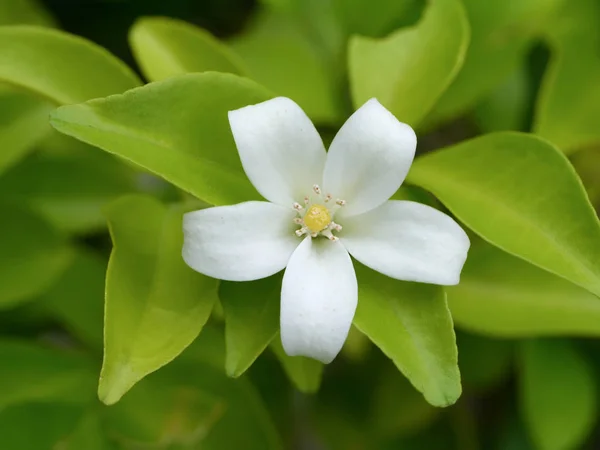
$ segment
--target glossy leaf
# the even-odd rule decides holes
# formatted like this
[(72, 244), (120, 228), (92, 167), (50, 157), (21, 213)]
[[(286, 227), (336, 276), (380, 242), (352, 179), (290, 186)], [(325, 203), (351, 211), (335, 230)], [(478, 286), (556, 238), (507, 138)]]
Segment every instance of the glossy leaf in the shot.
[(278, 335), (271, 341), (271, 347), (281, 363), (284, 370), (291, 381), (298, 390), (305, 393), (315, 393), (319, 388), (321, 381), (324, 365), (318, 361), (311, 358), (299, 356), (288, 356), (285, 352), (282, 345), (280, 336)]
[(244, 373), (271, 342), (279, 330), (279, 321), (281, 282), (281, 276), (275, 276), (264, 279), (241, 283), (221, 281), (219, 294), (225, 315), (226, 371), (229, 376), (238, 377)]
[(530, 341), (522, 343), (521, 354), (520, 393), (520, 408), (533, 441), (540, 450), (569, 450), (580, 449), (593, 430), (597, 415), (597, 385), (593, 371), (581, 354), (566, 341)]
[(540, 89), (533, 130), (537, 133), (551, 141), (567, 154), (592, 145), (600, 143), (600, 132), (596, 118), (600, 112), (600, 87), (597, 82), (600, 75), (600, 56), (596, 45), (600, 37), (600, 4), (593, 0), (567, 1), (549, 32), (548, 39), (553, 52)]
[[(333, 68), (324, 57), (319, 46), (314, 43), (312, 34), (303, 33), (296, 23), (285, 15), (265, 11), (256, 18), (249, 29), (230, 42), (231, 47), (241, 58), (248, 76), (278, 95), (289, 97), (299, 104), (315, 122), (327, 124), (337, 124), (342, 119), (340, 94), (341, 94)], [(313, 24), (323, 15), (315, 14), (311, 16)]]
[(472, 246), (458, 286), (447, 287), (448, 300), (453, 318), (461, 328), (488, 335), (504, 337), (527, 337), (560, 335), (583, 336), (600, 336), (600, 299), (586, 290), (486, 243), (478, 242)]
[(145, 17), (137, 21), (132, 28), (129, 35), (129, 40), (136, 59), (147, 79), (156, 81), (177, 75), (193, 72), (215, 71), (239, 74), (243, 73), (239, 59), (231, 50), (208, 32), (191, 24), (178, 20), (162, 17)]
[(416, 389), (422, 392), (428, 402), (435, 406), (447, 406), (453, 404), (461, 394), (460, 375), (457, 363), (457, 352), (452, 320), (443, 289), (438, 286), (416, 283), (400, 282), (356, 264), (359, 289), (359, 298), (358, 307), (354, 320), (354, 325), (371, 339), (394, 363), (411, 382)]
[(569, 4), (564, 0), (522, 0), (518, 2), (509, 2), (498, 0), (483, 2), (479, 0), (463, 0), (471, 28), (471, 39), (464, 63), (458, 75), (441, 98), (432, 114), (432, 122), (438, 122), (453, 118), (465, 112), (510, 76), (524, 61), (527, 53), (549, 23), (558, 6), (562, 3)]
[(0, 142), (2, 142), (2, 150), (0, 154), (0, 174), (24, 155), (27, 151), (32, 149), (51, 129), (48, 124), (48, 116), (54, 107), (47, 102), (36, 98), (29, 93), (3, 86), (0, 90)]
[(167, 208), (152, 198), (141, 196), (127, 196), (111, 204), (107, 211), (113, 246), (106, 279), (105, 336), (105, 352), (99, 388), (99, 397), (104, 403), (113, 404), (140, 379), (171, 361), (195, 339), (208, 319), (216, 298), (217, 281), (195, 272), (186, 265), (181, 257), (181, 249), (183, 244), (181, 208)]
[(63, 237), (52, 227), (39, 216), (20, 206), (10, 203), (1, 202), (2, 219), (0, 221), (0, 277), (0, 309), (10, 307), (20, 302), (31, 299), (51, 286), (61, 275), (68, 265), (72, 255)]
[(47, 11), (43, 7), (40, 1), (36, 0), (0, 0), (0, 25), (26, 24), (52, 27), (55, 26), (55, 21)]
[(0, 359), (2, 366), (0, 373), (0, 411), (11, 405), (35, 401), (62, 401), (72, 403), (84, 403), (93, 400), (93, 386), (96, 381), (95, 367), (86, 357), (77, 353), (45, 347), (30, 342), (4, 339), (0, 341)]
[(95, 98), (123, 92), (140, 84), (138, 78), (127, 66), (104, 49), (86, 40), (60, 31), (23, 25), (0, 27), (0, 80), (29, 90), (53, 102), (60, 104), (67, 104), (80, 102)]
[(430, 3), (421, 20), (413, 27), (399, 30), (383, 39), (378, 39), (356, 36), (351, 38), (348, 51), (350, 84), (353, 104), (356, 109), (370, 98), (375, 97), (400, 120), (415, 127), (421, 121), (457, 74), (462, 64), (469, 40), (469, 28), (464, 9), (458, 0), (439, 0)]
[(432, 192), (466, 225), (485, 239), (502, 249), (600, 295), (600, 225), (581, 183), (569, 162), (554, 146), (532, 135), (505, 132), (486, 135), (438, 151), (417, 159), (411, 169), (407, 180)]
[(227, 112), (245, 106), (267, 100), (272, 95), (253, 82), (233, 75), (214, 73), (192, 74), (151, 84), (124, 94), (77, 105), (63, 107), (54, 112), (51, 119), (52, 125), (60, 131), (129, 160), (157, 174), (184, 190), (212, 204), (227, 204), (260, 198), (243, 171), (228, 122)]

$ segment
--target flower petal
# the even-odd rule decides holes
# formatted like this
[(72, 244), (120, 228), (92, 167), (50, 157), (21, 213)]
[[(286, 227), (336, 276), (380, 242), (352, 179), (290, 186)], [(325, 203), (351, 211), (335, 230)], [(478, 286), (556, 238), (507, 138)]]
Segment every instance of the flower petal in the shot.
[(186, 263), (193, 269), (208, 276), (229, 281), (248, 281), (267, 277), (276, 273), (284, 268), (295, 249), (301, 241), (295, 236), (293, 219), (296, 212), (292, 209), (266, 202), (251, 201), (235, 205), (209, 208), (184, 214), (183, 223), (184, 240), (182, 256)]
[(410, 126), (399, 121), (375, 99), (371, 99), (355, 112), (345, 123), (335, 137), (328, 152), (323, 178), (324, 189), (326, 193), (331, 193), (334, 197), (344, 199), (347, 203), (343, 211), (344, 216), (356, 215), (375, 208), (390, 198), (398, 189), (406, 177), (414, 157), (416, 146), (416, 135)]
[(341, 241), (352, 256), (362, 263), (379, 272), (396, 279), (444, 285), (458, 285), (460, 275), (470, 244), (469, 238), (459, 225), (449, 216), (431, 207), (411, 201), (388, 201), (376, 209), (364, 214), (346, 219), (343, 223), (344, 228), (342, 232)]
[(322, 185), (322, 177), (326, 154), (321, 138), (311, 121), (300, 107), (289, 98), (279, 97), (268, 101), (229, 112), (229, 121), (244, 170), (252, 183), (263, 197), (277, 204), (288, 206), (309, 194), (314, 184)]
[(331, 362), (340, 351), (347, 337), (357, 305), (358, 294), (356, 277), (350, 256), (341, 244), (320, 238), (314, 239), (307, 237), (294, 252), (288, 263), (283, 280), (281, 298), (281, 314), (280, 319), (282, 344), (287, 354), (291, 356), (301, 355), (313, 358), (325, 363)]

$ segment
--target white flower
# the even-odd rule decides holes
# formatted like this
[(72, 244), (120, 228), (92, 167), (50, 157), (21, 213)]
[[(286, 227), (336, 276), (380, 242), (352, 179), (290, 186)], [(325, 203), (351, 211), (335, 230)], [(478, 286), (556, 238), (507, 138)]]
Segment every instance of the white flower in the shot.
[(190, 267), (203, 274), (224, 280), (245, 281), (267, 277), (285, 269), (281, 293), (281, 311), (280, 320), (282, 344), (287, 354), (308, 356), (329, 364), (338, 354), (347, 336), (357, 305), (357, 281), (350, 255), (368, 267), (396, 279), (446, 285), (456, 285), (470, 245), (467, 235), (452, 218), (431, 207), (416, 202), (387, 200), (398, 190), (408, 171), (415, 153), (416, 137), (411, 127), (400, 122), (375, 99), (371, 99), (352, 115), (339, 131), (327, 152), (317, 131), (302, 109), (289, 98), (276, 98), (265, 102), (229, 112), (229, 120), (244, 170), (254, 186), (268, 202), (252, 201), (230, 206), (215, 207), (185, 214), (183, 223), (184, 235), (183, 258)]

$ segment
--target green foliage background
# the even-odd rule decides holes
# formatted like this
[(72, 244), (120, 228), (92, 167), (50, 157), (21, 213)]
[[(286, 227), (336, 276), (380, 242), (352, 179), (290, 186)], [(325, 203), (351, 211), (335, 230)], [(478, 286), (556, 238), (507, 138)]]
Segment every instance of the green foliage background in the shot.
[[(598, 448), (600, 357), (600, 193), (600, 3), (596, 0), (331, 0), (126, 1), (0, 0), (0, 448), (4, 450), (277, 450), (573, 450)], [(304, 107), (327, 143), (352, 111), (374, 96), (419, 134), (418, 154), (406, 183), (393, 198), (417, 200), (452, 214), (468, 231), (473, 244), (459, 286), (445, 287), (395, 281), (357, 264), (359, 304), (351, 333), (340, 357), (328, 367), (308, 358), (285, 356), (279, 338), (279, 275), (248, 283), (219, 282), (192, 271), (181, 261), (181, 218), (184, 211), (260, 198), (243, 173), (227, 120), (227, 111), (279, 95), (290, 97)]]

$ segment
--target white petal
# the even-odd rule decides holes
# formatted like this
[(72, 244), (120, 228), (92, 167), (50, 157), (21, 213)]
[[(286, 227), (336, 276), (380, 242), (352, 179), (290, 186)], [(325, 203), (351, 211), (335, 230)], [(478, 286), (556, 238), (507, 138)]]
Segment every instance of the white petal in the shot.
[(184, 215), (183, 224), (184, 240), (182, 256), (185, 261), (191, 268), (210, 277), (233, 281), (248, 281), (267, 277), (276, 273), (283, 269), (300, 241), (293, 231), (298, 226), (293, 223), (295, 213), (292, 209), (266, 202), (253, 201), (230, 206), (214, 207), (188, 213)]
[(291, 356), (301, 355), (313, 358), (325, 363), (331, 362), (340, 351), (347, 337), (357, 305), (357, 280), (350, 256), (340, 242), (334, 242), (320, 238), (318, 239), (305, 238), (290, 259), (283, 278), (281, 298), (281, 314), (280, 319), (282, 344), (287, 354)]
[(314, 184), (321, 185), (326, 153), (321, 138), (311, 121), (300, 107), (289, 98), (279, 97), (268, 101), (229, 112), (229, 121), (244, 170), (252, 183), (263, 197), (275, 203), (287, 206), (302, 199), (309, 194)]
[(470, 244), (469, 238), (459, 225), (449, 216), (431, 207), (419, 203), (407, 201), (389, 201), (373, 211), (346, 219), (343, 223), (344, 228), (341, 240), (352, 256), (362, 263), (381, 273), (396, 279), (444, 285), (458, 285), (460, 275)]
[(342, 211), (344, 216), (356, 215), (375, 208), (390, 198), (398, 189), (406, 177), (414, 157), (416, 146), (416, 135), (410, 126), (399, 121), (375, 99), (371, 99), (355, 112), (347, 121), (336, 135), (329, 149), (323, 177), (324, 191), (348, 202)]

